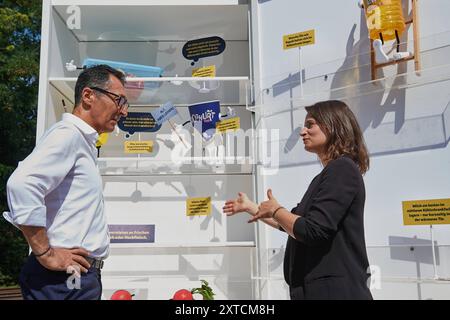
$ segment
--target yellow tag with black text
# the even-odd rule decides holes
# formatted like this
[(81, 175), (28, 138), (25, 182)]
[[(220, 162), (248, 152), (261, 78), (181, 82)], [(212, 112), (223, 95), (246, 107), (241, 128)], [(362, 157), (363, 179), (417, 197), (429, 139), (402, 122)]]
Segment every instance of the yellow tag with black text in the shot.
[(402, 201), (403, 213), (403, 219), (404, 225), (423, 225), (446, 224), (450, 224), (450, 198), (445, 199), (426, 200), (408, 201)]
[(223, 133), (229, 130), (235, 131), (236, 130), (240, 129), (240, 118), (238, 117), (234, 117), (236, 118), (233, 118), (222, 120), (216, 123), (216, 129), (218, 133)]
[(304, 46), (311, 45), (315, 44), (315, 31), (313, 28), (312, 30), (286, 35), (283, 36), (283, 49), (285, 50)]
[(151, 153), (153, 150), (153, 141), (126, 141), (124, 144), (124, 152), (127, 154), (136, 154)]
[(192, 70), (192, 77), (216, 77), (216, 70), (215, 65), (213, 65), (209, 66), (196, 68)]
[(206, 197), (208, 198), (191, 198), (187, 199), (186, 204), (186, 215), (189, 216), (193, 216), (210, 215), (211, 213), (211, 197)]

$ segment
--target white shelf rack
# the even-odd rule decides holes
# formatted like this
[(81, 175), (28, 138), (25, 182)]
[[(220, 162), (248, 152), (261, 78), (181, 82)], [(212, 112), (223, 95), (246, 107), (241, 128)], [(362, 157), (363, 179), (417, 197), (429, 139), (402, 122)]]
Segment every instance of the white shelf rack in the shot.
[[(129, 77), (125, 78), (128, 83), (139, 83), (139, 89), (135, 89), (136, 85), (129, 89), (128, 88), (130, 107), (149, 106), (157, 106), (170, 101), (177, 107), (182, 107), (191, 104), (211, 100), (219, 100), (222, 105), (233, 106), (248, 106), (250, 102), (251, 92), (252, 92), (249, 77), (243, 76), (237, 76), (235, 77)], [(49, 84), (54, 88), (69, 101), (73, 104), (74, 90), (77, 77), (48, 77)]]

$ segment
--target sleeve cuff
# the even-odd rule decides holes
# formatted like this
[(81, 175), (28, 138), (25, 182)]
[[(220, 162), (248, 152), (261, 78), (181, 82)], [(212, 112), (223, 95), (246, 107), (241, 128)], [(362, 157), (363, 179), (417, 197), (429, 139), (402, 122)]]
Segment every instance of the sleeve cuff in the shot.
[(295, 237), (297, 241), (300, 241), (305, 242), (305, 239), (307, 239), (306, 234), (306, 219), (302, 217), (301, 217), (297, 219), (294, 224), (293, 231)]
[(31, 209), (24, 209), (14, 212), (14, 214), (11, 212), (6, 212), (8, 211), (3, 212), (3, 217), (9, 222), (18, 228), (19, 228), (19, 225), (33, 226), (40, 227), (46, 227), (46, 209), (43, 205), (42, 207), (35, 207)]

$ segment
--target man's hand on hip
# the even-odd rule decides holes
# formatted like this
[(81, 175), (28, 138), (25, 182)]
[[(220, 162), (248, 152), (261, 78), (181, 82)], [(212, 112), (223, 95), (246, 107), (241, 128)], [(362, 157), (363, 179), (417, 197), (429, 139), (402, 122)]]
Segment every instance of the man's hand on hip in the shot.
[(87, 273), (90, 266), (89, 262), (84, 258), (89, 256), (89, 252), (82, 248), (73, 248), (69, 249), (63, 248), (51, 248), (48, 253), (39, 257), (36, 257), (40, 264), (46, 268), (50, 270), (57, 271), (67, 271), (71, 267), (84, 273)]

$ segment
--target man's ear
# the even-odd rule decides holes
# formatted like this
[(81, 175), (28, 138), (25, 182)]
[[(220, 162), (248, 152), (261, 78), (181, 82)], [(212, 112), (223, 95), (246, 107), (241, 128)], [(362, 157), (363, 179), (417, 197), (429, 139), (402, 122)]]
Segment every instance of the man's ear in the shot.
[(93, 105), (95, 97), (95, 94), (93, 90), (87, 87), (82, 90), (81, 98), (82, 102), (81, 106), (82, 105), (85, 108), (89, 108)]

